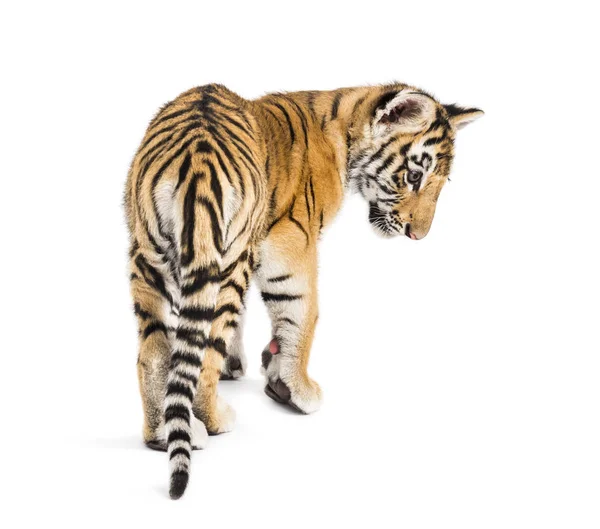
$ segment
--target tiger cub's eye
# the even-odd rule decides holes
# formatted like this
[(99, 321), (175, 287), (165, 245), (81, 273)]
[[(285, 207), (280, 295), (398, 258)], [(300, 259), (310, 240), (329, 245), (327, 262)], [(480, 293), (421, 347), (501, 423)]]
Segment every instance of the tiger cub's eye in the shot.
[(418, 171), (414, 171), (412, 170), (407, 172), (407, 182), (411, 184), (416, 184), (421, 180), (422, 176), (422, 172)]

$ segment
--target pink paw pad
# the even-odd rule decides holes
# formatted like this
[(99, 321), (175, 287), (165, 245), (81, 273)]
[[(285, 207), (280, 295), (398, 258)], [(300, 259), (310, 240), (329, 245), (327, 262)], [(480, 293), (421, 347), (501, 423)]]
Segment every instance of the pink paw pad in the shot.
[(269, 345), (269, 349), (270, 353), (274, 355), (279, 353), (279, 347), (278, 343), (276, 339), (271, 340), (271, 341)]

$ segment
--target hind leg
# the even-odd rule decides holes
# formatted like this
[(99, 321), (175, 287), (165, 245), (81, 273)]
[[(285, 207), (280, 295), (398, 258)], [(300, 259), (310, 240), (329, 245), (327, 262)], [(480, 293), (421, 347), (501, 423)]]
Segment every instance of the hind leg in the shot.
[(242, 312), (238, 318), (231, 344), (227, 350), (227, 357), (226, 357), (221, 375), (221, 380), (231, 380), (238, 379), (246, 373), (247, 363), (243, 345), (243, 335), (244, 307), (241, 308)]
[[(137, 365), (138, 380), (144, 414), (143, 437), (145, 444), (150, 448), (157, 450), (166, 450), (166, 441), (164, 421), (164, 402), (170, 359), (169, 323), (174, 317), (168, 292), (162, 287), (166, 282), (161, 282), (157, 285), (156, 278), (161, 277), (159, 271), (145, 258), (140, 255), (132, 264), (131, 291), (134, 302), (134, 310), (138, 321), (139, 335), (139, 351)], [(192, 426), (192, 444), (194, 448), (202, 448), (206, 445), (207, 434), (204, 425), (198, 420), (194, 418)]]
[[(227, 268), (227, 273), (222, 281), (216, 306), (215, 313), (203, 361), (196, 397), (193, 408), (194, 414), (205, 424), (209, 434), (217, 434), (227, 432), (233, 428), (235, 421), (235, 411), (217, 394), (217, 386), (222, 374), (227, 371), (230, 359), (241, 361), (240, 356), (233, 356), (234, 351), (239, 354), (241, 350), (232, 348), (236, 343), (239, 329), (240, 317), (243, 310), (243, 299), (248, 286), (248, 281), (250, 272), (247, 258), (241, 258)], [(239, 368), (232, 373), (240, 372)], [(229, 351), (233, 352), (231, 357)]]
[(165, 445), (163, 418), (163, 403), (169, 364), (169, 342), (165, 320), (165, 315), (169, 310), (169, 303), (160, 293), (145, 281), (142, 271), (136, 270), (131, 277), (131, 290), (134, 303), (134, 310), (138, 320), (139, 350), (137, 365), (138, 378), (144, 416), (143, 431), (143, 438), (145, 443), (152, 448), (158, 448)]

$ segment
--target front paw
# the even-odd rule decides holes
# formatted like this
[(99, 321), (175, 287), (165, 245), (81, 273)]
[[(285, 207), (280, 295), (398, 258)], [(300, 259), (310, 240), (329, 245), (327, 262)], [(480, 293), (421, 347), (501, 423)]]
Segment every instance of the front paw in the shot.
[(281, 357), (277, 345), (272, 341), (262, 354), (262, 370), (266, 377), (267, 383), (264, 390), (267, 395), (278, 403), (286, 404), (305, 414), (313, 413), (320, 408), (322, 400), (322, 393), (318, 384), (309, 378), (307, 374), (290, 359)]
[(264, 392), (271, 398), (277, 402), (288, 405), (300, 412), (306, 414), (312, 413), (316, 411), (320, 408), (322, 401), (322, 393), (318, 383), (304, 376), (304, 380), (294, 380), (286, 382), (279, 378), (272, 380), (268, 377)]

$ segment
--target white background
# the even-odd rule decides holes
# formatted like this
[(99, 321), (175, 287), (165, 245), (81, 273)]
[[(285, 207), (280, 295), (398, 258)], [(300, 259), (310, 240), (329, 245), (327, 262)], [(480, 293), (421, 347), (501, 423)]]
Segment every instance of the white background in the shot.
[[(552, 2), (370, 2), (279, 2), (274, 5), (164, 2), (162, 6), (134, 2), (4, 3), (0, 14), (1, 94), (2, 340), (2, 504), (0, 524), (5, 527), (211, 527), (596, 528), (600, 527), (599, 320), (598, 198), (600, 193), (597, 17), (588, 2), (571, 1), (566, 8)], [(194, 453), (191, 484), (181, 502), (167, 499), (167, 456), (142, 447), (142, 417), (136, 377), (136, 331), (126, 273), (127, 238), (121, 202), (128, 164), (156, 108), (190, 87), (219, 81), (249, 99), (276, 90), (323, 89), (401, 80), (430, 90), (442, 100), (484, 108), (484, 118), (460, 132), (452, 180), (443, 191), (432, 230), (424, 241), (378, 239), (367, 223), (367, 205), (351, 195), (320, 246), (320, 320), (309, 370), (325, 391), (325, 406), (314, 416), (298, 416), (263, 395), (259, 355), (270, 336), (266, 312), (252, 291), (245, 343), (251, 365), (244, 381), (223, 383), (221, 391), (239, 414), (234, 432), (211, 439), (207, 450)]]

